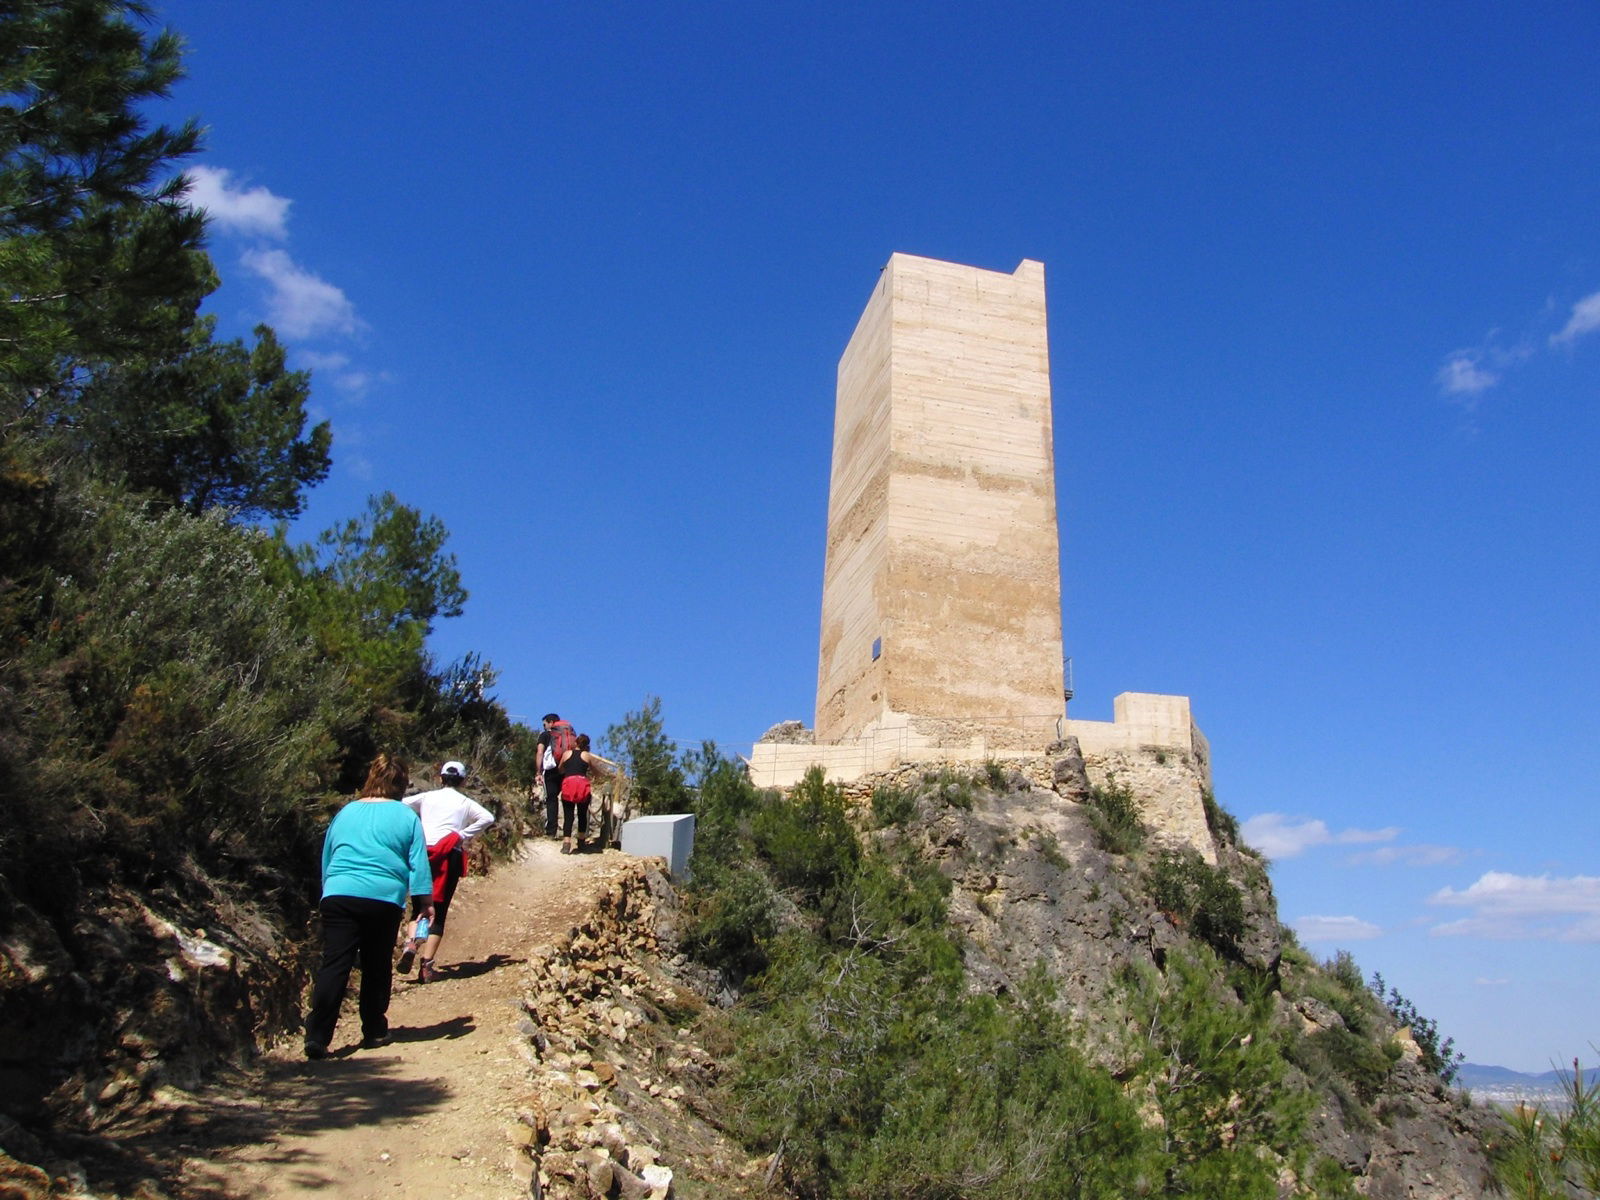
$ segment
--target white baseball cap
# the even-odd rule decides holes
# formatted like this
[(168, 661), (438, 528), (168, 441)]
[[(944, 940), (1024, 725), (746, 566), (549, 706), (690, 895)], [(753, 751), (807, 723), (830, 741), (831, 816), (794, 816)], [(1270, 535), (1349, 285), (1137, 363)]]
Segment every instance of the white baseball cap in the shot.
[(441, 776), (448, 777), (465, 778), (468, 772), (466, 767), (459, 761), (450, 760), (444, 763), (440, 769)]

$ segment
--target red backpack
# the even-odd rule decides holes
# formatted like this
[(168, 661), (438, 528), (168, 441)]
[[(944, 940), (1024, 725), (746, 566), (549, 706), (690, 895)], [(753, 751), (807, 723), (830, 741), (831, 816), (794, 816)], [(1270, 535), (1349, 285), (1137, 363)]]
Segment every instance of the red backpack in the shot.
[(571, 724), (565, 721), (558, 721), (553, 723), (549, 731), (551, 738), (551, 750), (557, 764), (561, 762), (568, 751), (576, 748), (576, 734)]

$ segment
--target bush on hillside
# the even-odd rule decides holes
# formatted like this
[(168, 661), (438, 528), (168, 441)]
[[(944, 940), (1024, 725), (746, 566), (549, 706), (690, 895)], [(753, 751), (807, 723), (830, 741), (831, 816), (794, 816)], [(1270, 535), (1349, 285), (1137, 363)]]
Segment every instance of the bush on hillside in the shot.
[(659, 697), (647, 696), (640, 709), (627, 713), (621, 721), (609, 727), (598, 748), (601, 753), (619, 763), (629, 778), (632, 811), (637, 815), (691, 812), (692, 804), (686, 774), (676, 755), (674, 743), (664, 734)]
[(1514, 1200), (1568, 1200), (1569, 1196), (1600, 1196), (1600, 1076), (1592, 1073), (1587, 1081), (1576, 1059), (1571, 1073), (1561, 1072), (1565, 1103), (1559, 1106), (1518, 1105), (1509, 1116), (1507, 1136), (1494, 1152), (1495, 1170), (1503, 1189)]
[(1313, 1079), (1330, 1084), (1344, 1111), (1358, 1127), (1368, 1127), (1371, 1119), (1367, 1108), (1377, 1097), (1401, 1053), (1399, 1045), (1392, 1040), (1381, 1041), (1345, 1028), (1334, 1028), (1312, 1031), (1290, 1047), (1291, 1059)]
[(1436, 1021), (1421, 1015), (1413, 1002), (1393, 987), (1386, 987), (1386, 982), (1381, 974), (1374, 972), (1370, 985), (1371, 994), (1383, 1004), (1394, 1021), (1403, 1027), (1407, 1027), (1421, 1052), (1423, 1064), (1447, 1085), (1454, 1081), (1465, 1055), (1455, 1050), (1453, 1038), (1442, 1038)]
[(1222, 869), (1210, 865), (1190, 846), (1179, 850), (1162, 851), (1148, 870), (1147, 879), (1152, 899), (1160, 910), (1225, 956), (1237, 957), (1239, 940), (1244, 932), (1243, 897)]
[(731, 1090), (737, 1131), (754, 1145), (779, 1151), (784, 1175), (802, 1195), (1005, 1198), (1022, 1196), (1125, 1197), (1159, 1193), (1165, 1161), (1133, 1103), (1117, 1084), (1076, 1050), (1071, 1027), (1045, 1000), (1007, 1001), (928, 983), (907, 985), (891, 958), (870, 954), (822, 954), (795, 947), (774, 972), (772, 1007), (756, 1007), (741, 1023), (739, 1070)]
[(288, 827), (334, 751), (329, 715), (347, 701), (346, 680), (296, 624), (292, 606), (263, 571), (257, 551), (261, 536), (212, 515), (197, 518), (172, 510), (152, 516), (103, 489), (74, 494), (57, 514), (51, 570), (36, 573), (30, 605), (9, 607), (3, 615), (8, 643), (19, 648), (4, 667), (8, 691), (17, 699), (0, 749), (12, 776), (29, 780), (14, 793), (23, 809), (0, 832), (8, 861), (21, 861), (8, 848), (23, 837), (79, 865), (105, 846), (132, 863), (175, 852), (268, 854), (297, 842)]
[(1105, 784), (1092, 787), (1086, 809), (1094, 828), (1098, 845), (1107, 852), (1124, 855), (1132, 854), (1144, 844), (1148, 831), (1142, 820), (1137, 802), (1130, 787), (1117, 781), (1113, 777)]
[[(688, 943), (700, 959), (728, 962), (730, 946), (764, 956), (764, 971), (750, 974), (728, 1084), (735, 1132), (755, 1146), (780, 1152), (783, 1175), (804, 1195), (1004, 1196), (1051, 1194), (1105, 1197), (1145, 1194), (1160, 1178), (1160, 1159), (1135, 1109), (1114, 1082), (1077, 1052), (1067, 1023), (1042, 999), (1024, 1004), (963, 994), (960, 957), (947, 925), (948, 880), (911, 852), (861, 844), (849, 822), (840, 790), (814, 771), (787, 797), (761, 797), (740, 834), (715, 839), (729, 859), (718, 862), (698, 853), (694, 897), (700, 916)], [(784, 888), (799, 917), (747, 940), (740, 938), (740, 910), (768, 914), (759, 877)]]
[(778, 903), (770, 880), (758, 869), (714, 863), (697, 856), (696, 887), (688, 893), (689, 907), (686, 929), (681, 940), (682, 949), (696, 960), (722, 973), (731, 985), (739, 988), (769, 965), (768, 948), (777, 932)]
[(917, 795), (909, 789), (883, 784), (874, 787), (870, 800), (874, 826), (879, 829), (906, 824), (917, 812)]
[(820, 768), (813, 767), (788, 795), (768, 793), (753, 814), (751, 832), (754, 847), (780, 886), (793, 891), (801, 903), (820, 908), (826, 898), (831, 900), (857, 868), (860, 856), (859, 844), (848, 820), (842, 795), (837, 787), (826, 782)]
[(1228, 967), (1209, 950), (1197, 945), (1191, 953), (1168, 955), (1165, 972), (1129, 970), (1122, 980), (1133, 1031), (1128, 1050), (1138, 1060), (1137, 1075), (1148, 1084), (1163, 1121), (1163, 1149), (1172, 1157), (1165, 1188), (1168, 1193), (1276, 1200), (1277, 1167), (1258, 1151), (1265, 1147), (1298, 1167), (1307, 1166), (1300, 1137), (1314, 1103), (1309, 1092), (1286, 1086), (1286, 1064), (1281, 1033), (1273, 1021), (1272, 991), (1265, 977)]
[(1208, 829), (1217, 840), (1229, 845), (1239, 844), (1240, 830), (1237, 819), (1217, 802), (1213, 793), (1209, 788), (1203, 788), (1201, 796)]

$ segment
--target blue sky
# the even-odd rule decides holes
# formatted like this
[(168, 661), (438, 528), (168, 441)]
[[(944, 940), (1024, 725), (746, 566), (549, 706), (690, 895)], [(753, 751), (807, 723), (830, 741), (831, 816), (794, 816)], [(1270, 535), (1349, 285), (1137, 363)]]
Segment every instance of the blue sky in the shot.
[(1077, 674), (1073, 716), (1105, 720), (1121, 690), (1186, 693), (1212, 744), (1217, 795), (1272, 857), (1282, 915), (1321, 956), (1343, 946), (1406, 992), (1474, 1060), (1539, 1071), (1600, 1044), (1599, 621), (1600, 534), (1600, 10), (1588, 3), (1351, 5), (824, 4), (430, 5), (181, 0), (160, 13), (190, 40), (189, 75), (167, 111), (210, 127), (195, 175), (224, 284), (213, 306), (230, 335), (268, 319), (315, 375), (314, 408), (335, 426), (335, 465), (300, 526), (308, 538), (386, 489), (446, 522), (472, 600), (433, 642), (442, 660), (476, 649), (500, 668), (499, 697), (524, 718), (555, 708), (595, 734), (657, 694), (672, 736), (744, 750), (770, 723), (812, 715), (835, 364), (882, 265), (895, 250), (1009, 271), (1025, 256), (1046, 264), (1068, 648)]

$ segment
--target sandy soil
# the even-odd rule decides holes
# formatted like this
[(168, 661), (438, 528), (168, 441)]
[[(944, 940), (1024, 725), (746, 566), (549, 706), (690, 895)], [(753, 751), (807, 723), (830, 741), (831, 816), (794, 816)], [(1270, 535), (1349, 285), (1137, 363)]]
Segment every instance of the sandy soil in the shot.
[(594, 873), (617, 852), (562, 856), (555, 840), (527, 842), (518, 860), (461, 882), (439, 959), (441, 979), (424, 986), (398, 976), (389, 1016), (396, 1043), (379, 1051), (359, 1049), (359, 1024), (352, 1011), (341, 1020), (328, 1060), (306, 1062), (297, 1039), (274, 1050), (244, 1088), (213, 1096), (201, 1140), (209, 1152), (189, 1158), (189, 1181), (195, 1193), (254, 1200), (315, 1196), (340, 1200), (525, 1197), (511, 1175), (513, 1111), (530, 1084), (526, 1062), (516, 1050), (520, 969), (528, 951), (564, 935), (590, 906)]

